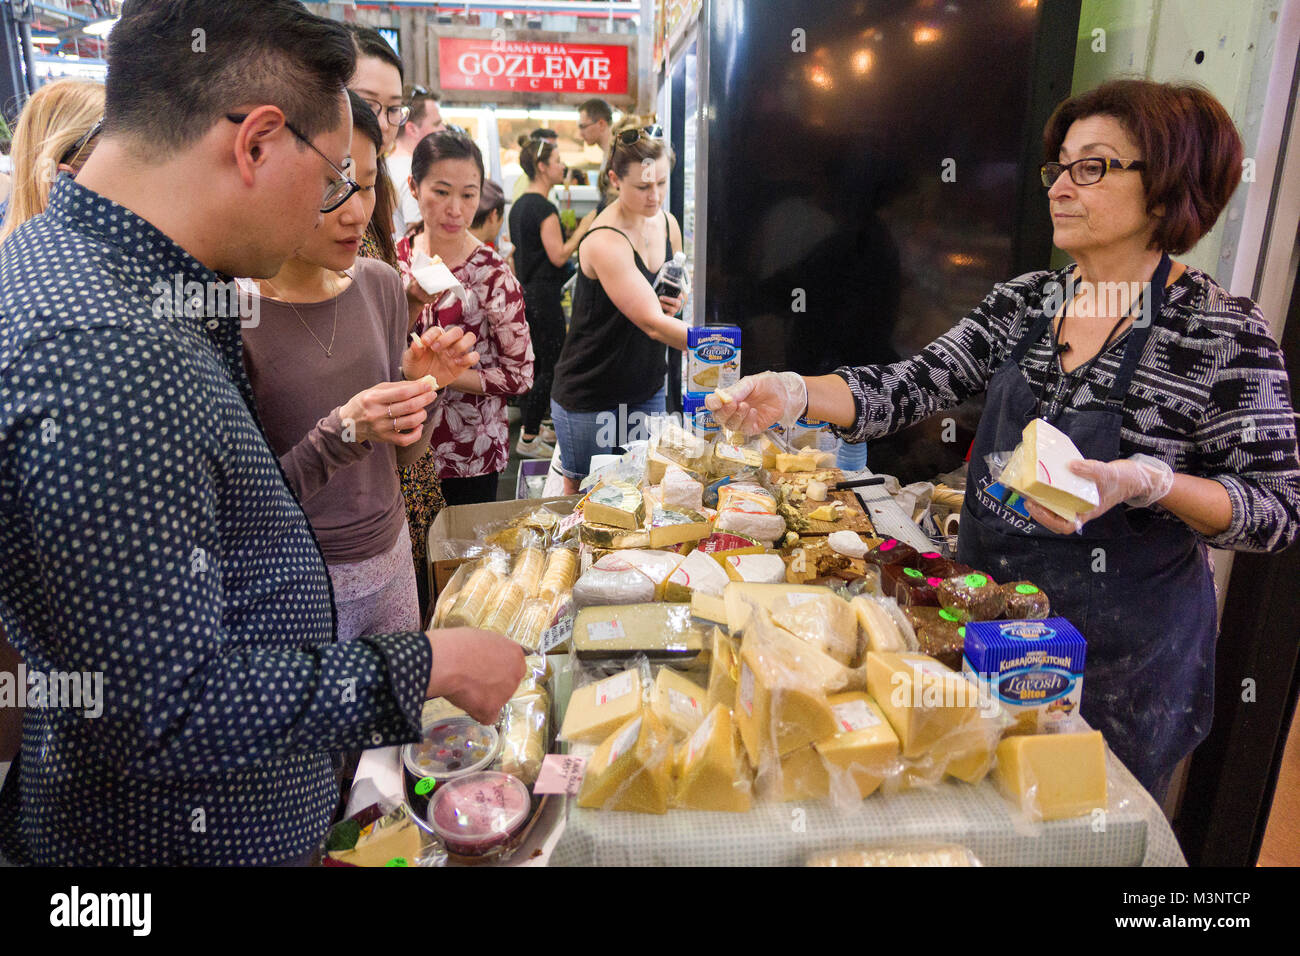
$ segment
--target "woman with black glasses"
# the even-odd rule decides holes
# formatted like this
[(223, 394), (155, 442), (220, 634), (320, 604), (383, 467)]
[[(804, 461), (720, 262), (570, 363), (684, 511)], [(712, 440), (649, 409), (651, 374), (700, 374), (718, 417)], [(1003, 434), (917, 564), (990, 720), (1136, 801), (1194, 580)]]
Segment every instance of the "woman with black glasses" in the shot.
[[(764, 372), (706, 400), (721, 425), (753, 431), (803, 414), (832, 422), (840, 436), (856, 442), (882, 437), (983, 392), (987, 397), (970, 460), (957, 557), (1004, 583), (1029, 579), (1049, 594), (1053, 615), (1069, 619), (1088, 640), (1082, 713), (1151, 793), (1162, 798), (1175, 766), (1208, 734), (1213, 712), (1216, 600), (1208, 547), (1276, 552), (1300, 536), (1300, 462), (1284, 360), (1256, 303), (1230, 294), (1205, 273), (1172, 260), (1210, 231), (1240, 181), (1243, 145), (1223, 105), (1199, 88), (1120, 80), (1061, 103), (1045, 127), (1043, 177), (1057, 245), (1076, 261), (1064, 270), (1030, 273), (998, 285), (977, 308), (914, 358), (887, 366), (841, 369), (826, 377)], [(1027, 423), (1040, 416), (1068, 435), (1086, 458), (1070, 470), (1096, 483), (1099, 503), (1070, 522), (1007, 491), (991, 473), (985, 457), (1015, 448)]]
[(622, 441), (642, 437), (644, 418), (665, 412), (667, 364), (666, 347), (685, 349), (688, 327), (677, 317), (682, 300), (657, 296), (652, 285), (658, 271), (683, 246), (679, 223), (664, 208), (673, 156), (658, 126), (625, 130), (616, 137), (604, 171), (620, 195), (598, 215), (579, 246), (572, 320), (555, 372), (551, 405), (567, 493), (575, 493), (595, 454), (608, 453)]

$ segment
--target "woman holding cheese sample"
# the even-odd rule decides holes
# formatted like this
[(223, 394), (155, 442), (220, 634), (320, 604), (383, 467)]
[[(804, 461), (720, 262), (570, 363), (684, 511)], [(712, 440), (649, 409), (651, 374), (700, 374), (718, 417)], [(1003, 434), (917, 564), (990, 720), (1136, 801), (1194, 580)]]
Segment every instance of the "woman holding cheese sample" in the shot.
[[(978, 307), (916, 357), (888, 366), (838, 369), (834, 375), (805, 379), (791, 373), (761, 373), (707, 399), (720, 425), (752, 431), (805, 414), (830, 421), (839, 435), (854, 442), (883, 437), (984, 391), (987, 400), (971, 457), (958, 558), (1004, 581), (1031, 579), (1051, 595), (1054, 611), (1074, 623), (1089, 641), (1082, 712), (1153, 795), (1162, 796), (1174, 767), (1208, 734), (1212, 713), (1217, 610), (1208, 547), (1263, 551), (1281, 550), (1300, 535), (1300, 462), (1283, 358), (1254, 302), (1227, 294), (1208, 274), (1172, 261), (1210, 231), (1240, 181), (1241, 141), (1224, 108), (1203, 89), (1117, 80), (1059, 105), (1043, 133), (1047, 162), (1041, 168), (1058, 246), (1076, 260), (1067, 270), (1026, 274), (997, 286)], [(1069, 521), (1031, 502), (1021, 506), (991, 474), (985, 457), (1016, 448), (1028, 423), (1042, 417), (1068, 436), (1086, 459), (1069, 470), (1095, 483), (1098, 503)], [(1137, 288), (1142, 294), (1125, 298), (1110, 292)]]
[(420, 629), (416, 579), (396, 468), (423, 455), (432, 432), (428, 408), (436, 396), (426, 374), (448, 382), (477, 360), (473, 337), (458, 330), (431, 330), (417, 343), (408, 338), (406, 298), (399, 275), (382, 261), (357, 258), (362, 238), (372, 217), (376, 184), (381, 184), (378, 152), (382, 137), (378, 121), (356, 94), (351, 94), (354, 130), (348, 178), (341, 179), (321, 161), (322, 170), (339, 185), (331, 201), (342, 202), (327, 213), (307, 244), (272, 277), (258, 282), (257, 319), (242, 331), (244, 358), (266, 437), (315, 532), (331, 576), (338, 613), (338, 639)]

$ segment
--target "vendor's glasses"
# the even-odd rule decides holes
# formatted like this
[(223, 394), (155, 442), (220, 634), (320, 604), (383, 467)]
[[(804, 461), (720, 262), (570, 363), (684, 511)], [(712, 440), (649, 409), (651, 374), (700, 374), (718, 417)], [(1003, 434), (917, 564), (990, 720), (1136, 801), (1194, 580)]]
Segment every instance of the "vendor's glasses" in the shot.
[(1044, 188), (1050, 188), (1059, 178), (1062, 172), (1068, 171), (1073, 183), (1080, 186), (1091, 185), (1100, 181), (1108, 170), (1143, 170), (1147, 167), (1142, 160), (1123, 160), (1112, 158), (1086, 157), (1067, 164), (1053, 162), (1045, 163), (1040, 166), (1040, 174)]
[(642, 138), (654, 140), (663, 138), (663, 127), (657, 123), (643, 128), (625, 130), (619, 134), (619, 142), (626, 146), (633, 146)]
[[(329, 183), (322, 199), (319, 211), (323, 214), (332, 212), (340, 207), (362, 188), (348, 176), (346, 172), (337, 166), (302, 133), (286, 120), (285, 125), (293, 135), (308, 146), (325, 160), (330, 167), (340, 178)], [(226, 119), (237, 124), (242, 124), (247, 118), (248, 114), (227, 114)]]
[(60, 165), (74, 166), (81, 153), (100, 133), (104, 123), (104, 118), (102, 117), (94, 124), (66, 150), (59, 160)]

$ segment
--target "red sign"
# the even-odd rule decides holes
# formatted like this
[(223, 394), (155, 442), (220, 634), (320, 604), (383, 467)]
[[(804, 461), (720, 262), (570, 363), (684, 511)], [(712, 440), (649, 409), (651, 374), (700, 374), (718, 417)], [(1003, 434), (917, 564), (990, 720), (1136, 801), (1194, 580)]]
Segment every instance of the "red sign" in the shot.
[(624, 95), (628, 94), (628, 46), (606, 45), (438, 37), (439, 81), (442, 91), (457, 90), (535, 92), (539, 94), (578, 93)]

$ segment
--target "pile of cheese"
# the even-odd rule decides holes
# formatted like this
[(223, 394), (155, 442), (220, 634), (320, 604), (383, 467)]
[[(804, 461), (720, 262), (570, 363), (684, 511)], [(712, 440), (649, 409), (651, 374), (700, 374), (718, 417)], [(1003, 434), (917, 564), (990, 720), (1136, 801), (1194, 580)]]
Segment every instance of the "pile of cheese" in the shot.
[(579, 558), (576, 549), (558, 546), (548, 552), (529, 546), (512, 557), (500, 551), (461, 566), (439, 596), (433, 619), (433, 627), (475, 627), (506, 635), (532, 652), (538, 649), (543, 631), (551, 624), (558, 610), (570, 601), (572, 588), (577, 577)]
[(1097, 734), (1000, 738), (1006, 723), (995, 703), (981, 699), (976, 685), (932, 658), (905, 650), (909, 643), (881, 602), (864, 596), (847, 602), (825, 587), (732, 583), (724, 587), (720, 605), (708, 610), (721, 625), (712, 627), (707, 684), (702, 685), (666, 665), (651, 679), (643, 665), (575, 689), (559, 736), (565, 742), (596, 745), (578, 800), (581, 807), (661, 813), (673, 808), (746, 812), (756, 796), (768, 802), (828, 798), (838, 803), (866, 799), (889, 780), (898, 788), (935, 784), (945, 777), (977, 784), (1000, 762), (995, 778), (1005, 791), (1034, 817), (1052, 819), (1105, 807), (1104, 749)]

